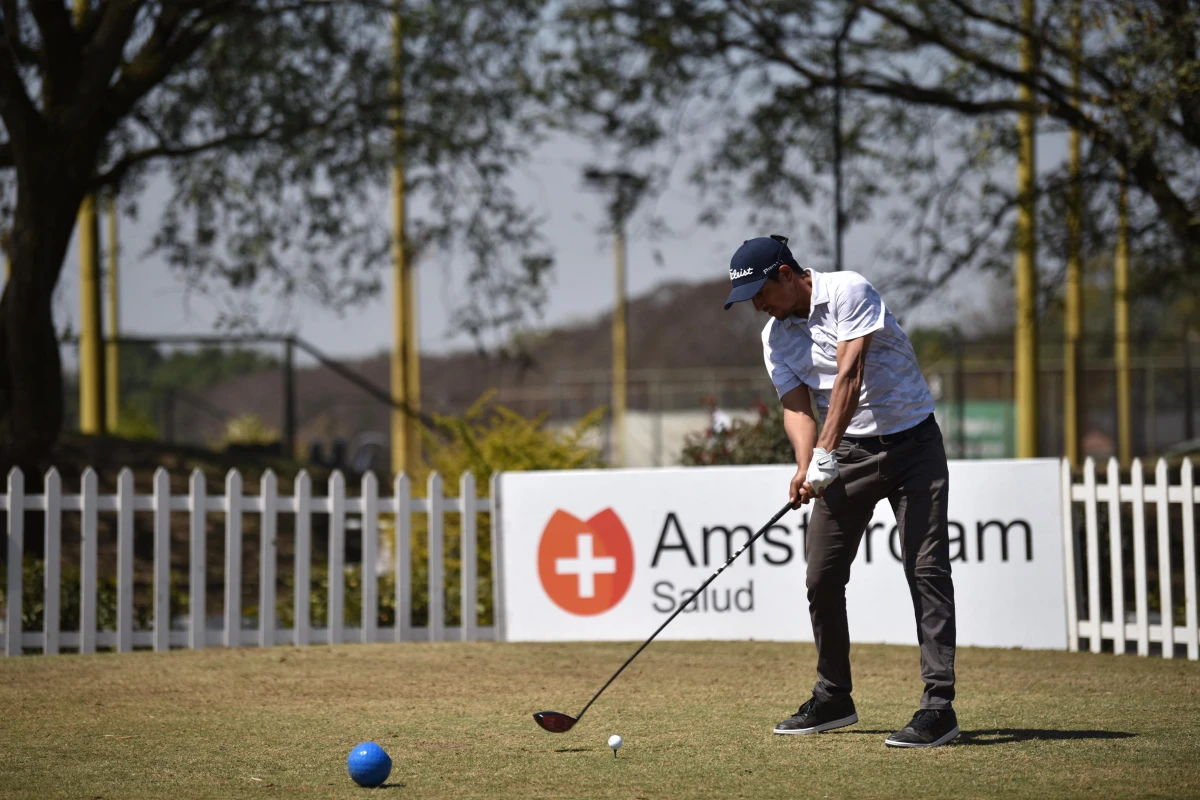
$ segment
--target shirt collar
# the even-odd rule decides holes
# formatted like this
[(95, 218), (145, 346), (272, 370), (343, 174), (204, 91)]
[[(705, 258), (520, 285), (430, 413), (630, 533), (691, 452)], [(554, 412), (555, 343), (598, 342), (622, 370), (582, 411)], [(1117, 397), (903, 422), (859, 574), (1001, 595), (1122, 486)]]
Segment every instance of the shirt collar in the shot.
[[(812, 280), (812, 292), (810, 300), (810, 317), (815, 306), (829, 302), (828, 289), (823, 278), (816, 270), (810, 269), (809, 273)], [(806, 326), (810, 318), (803, 318), (792, 315), (785, 319), (785, 324), (791, 327)]]
[(809, 273), (812, 279), (812, 294), (810, 302), (810, 314), (812, 306), (828, 303), (829, 299), (828, 292), (824, 277), (817, 270), (810, 269)]

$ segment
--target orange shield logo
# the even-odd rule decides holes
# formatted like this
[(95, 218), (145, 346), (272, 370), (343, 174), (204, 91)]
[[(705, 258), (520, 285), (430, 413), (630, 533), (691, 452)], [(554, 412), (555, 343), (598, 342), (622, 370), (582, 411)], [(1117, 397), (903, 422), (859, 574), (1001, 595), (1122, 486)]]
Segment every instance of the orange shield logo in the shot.
[(605, 509), (586, 521), (560, 510), (556, 511), (543, 531), (538, 550), (538, 566), (541, 583), (548, 596), (562, 609), (576, 615), (596, 615), (611, 609), (623, 598), (632, 581), (634, 566), (632, 542), (620, 519), (612, 509)]

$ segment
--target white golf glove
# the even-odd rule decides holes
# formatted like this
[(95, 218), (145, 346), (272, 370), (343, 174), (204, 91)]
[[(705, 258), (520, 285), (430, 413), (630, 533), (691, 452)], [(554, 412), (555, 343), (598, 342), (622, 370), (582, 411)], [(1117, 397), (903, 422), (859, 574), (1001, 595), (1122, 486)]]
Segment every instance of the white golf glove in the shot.
[(819, 492), (829, 486), (840, 475), (835, 455), (822, 448), (814, 448), (813, 455), (808, 468), (806, 479), (811, 485), (814, 491)]

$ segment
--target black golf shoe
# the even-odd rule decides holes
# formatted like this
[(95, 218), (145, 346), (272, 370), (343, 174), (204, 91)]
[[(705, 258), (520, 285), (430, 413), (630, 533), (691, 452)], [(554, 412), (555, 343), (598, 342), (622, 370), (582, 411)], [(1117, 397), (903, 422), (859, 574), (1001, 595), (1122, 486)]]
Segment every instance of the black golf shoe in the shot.
[(802, 705), (795, 714), (775, 726), (774, 733), (783, 735), (800, 734), (810, 734), (845, 727), (857, 722), (858, 718), (853, 701), (848, 695), (840, 698), (823, 700), (814, 695), (809, 701)]
[(890, 735), (885, 741), (886, 745), (892, 747), (915, 748), (937, 747), (946, 744), (958, 736), (960, 731), (958, 725), (956, 715), (953, 709), (922, 709), (917, 711), (912, 720), (905, 728)]

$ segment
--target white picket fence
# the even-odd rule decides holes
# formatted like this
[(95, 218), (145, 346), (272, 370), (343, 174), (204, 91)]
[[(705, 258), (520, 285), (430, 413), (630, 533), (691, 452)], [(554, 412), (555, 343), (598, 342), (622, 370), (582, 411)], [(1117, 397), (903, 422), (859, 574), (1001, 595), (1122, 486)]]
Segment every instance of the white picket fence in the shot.
[[(1168, 485), (1168, 464), (1160, 459), (1155, 467), (1153, 484), (1147, 484), (1141, 460), (1132, 462), (1130, 483), (1122, 484), (1118, 462), (1113, 458), (1107, 464), (1106, 483), (1098, 485), (1096, 463), (1090, 458), (1085, 461), (1082, 484), (1074, 481), (1067, 461), (1063, 461), (1063, 524), (1069, 650), (1079, 650), (1080, 637), (1087, 637), (1091, 652), (1101, 653), (1104, 640), (1112, 643), (1113, 653), (1125, 654), (1127, 642), (1136, 642), (1136, 653), (1149, 656), (1151, 642), (1160, 643), (1163, 657), (1173, 658), (1176, 644), (1186, 644), (1187, 659), (1200, 661), (1200, 624), (1197, 617), (1196, 510), (1200, 503), (1200, 488), (1195, 487), (1191, 460), (1184, 460), (1180, 484)], [(1146, 505), (1154, 506), (1157, 586), (1149, 587), (1150, 565), (1147, 561)], [(1173, 565), (1170, 543), (1171, 505), (1179, 505), (1182, 519), (1182, 565)], [(1110, 612), (1106, 621), (1102, 605), (1101, 540), (1106, 535), (1108, 544)], [(1177, 625), (1174, 618), (1175, 596), (1171, 578), (1180, 569), (1183, 576), (1185, 625)], [(1084, 525), (1080, 553), (1076, 549), (1076, 533), (1073, 529), (1072, 503), (1084, 504)], [(1124, 542), (1132, 544), (1133, 597), (1126, 597)], [(1101, 504), (1107, 505), (1108, 530), (1102, 534), (1098, 517)], [(1130, 505), (1131, 529), (1122, 530), (1122, 504)], [(1081, 619), (1078, 598), (1086, 597), (1088, 616)], [(1157, 610), (1150, 610), (1151, 591), (1157, 588)]]
[[(391, 497), (379, 497), (378, 480), (371, 473), (363, 478), (359, 497), (347, 497), (344, 475), (337, 471), (330, 477), (327, 496), (313, 496), (311, 477), (304, 471), (296, 476), (293, 496), (279, 496), (275, 474), (264, 472), (258, 495), (244, 495), (242, 477), (236, 469), (227, 473), (224, 495), (209, 495), (203, 472), (192, 472), (188, 495), (170, 495), (170, 474), (161, 468), (154, 474), (152, 495), (134, 494), (134, 476), (127, 468), (119, 473), (116, 495), (99, 495), (95, 471), (83, 472), (81, 494), (63, 494), (60, 475), (52, 468), (45, 476), (42, 494), (28, 494), (20, 469), (9, 473), (6, 494), (0, 495), (0, 510), (45, 510), (44, 630), (10, 634), (21, 629), (24, 513), (7, 513), (7, 606), (0, 641), (5, 655), (18, 655), (27, 647), (52, 655), (64, 648), (90, 654), (100, 647), (126, 652), (136, 647), (188, 647), (395, 641), (426, 641), (495, 639), (495, 627), (476, 625), (476, 514), (493, 512), (492, 497), (477, 497), (473, 475), (462, 475), (458, 497), (445, 497), (440, 475), (429, 477), (427, 497), (413, 497), (407, 476), (396, 477)], [(277, 524), (280, 514), (295, 514), (294, 627), (276, 627), (275, 613), (260, 613), (257, 629), (242, 629), (243, 515), (261, 514), (259, 610), (276, 609)], [(60, 631), (61, 534), (63, 513), (81, 514), (80, 631)], [(116, 631), (97, 630), (98, 512), (117, 512)], [(143, 512), (153, 513), (153, 622), (151, 630), (134, 629), (134, 515)], [(171, 512), (190, 514), (188, 623), (185, 630), (172, 630), (169, 606)], [(225, 515), (224, 627), (211, 630), (206, 620), (206, 516), (211, 512)], [(328, 628), (313, 628), (310, 623), (311, 534), (313, 514), (328, 514), (329, 544)], [(378, 580), (376, 569), (379, 514), (395, 514), (394, 552), (396, 625), (390, 628), (377, 626)], [(428, 515), (428, 627), (411, 627), (411, 517), (414, 513)], [(461, 627), (444, 625), (444, 517), (448, 512), (461, 515)], [(360, 515), (362, 538), (362, 618), (357, 628), (344, 625), (344, 561), (347, 514)]]
[[(474, 477), (463, 475), (457, 497), (445, 497), (440, 476), (430, 476), (426, 498), (413, 497), (408, 477), (397, 477), (391, 497), (381, 497), (374, 475), (364, 477), (359, 497), (347, 497), (344, 476), (333, 473), (326, 496), (313, 496), (310, 475), (299, 473), (291, 497), (278, 494), (276, 477), (268, 470), (256, 495), (244, 495), (239, 471), (228, 472), (223, 495), (208, 495), (204, 474), (193, 472), (187, 495), (171, 495), (169, 473), (157, 470), (151, 495), (135, 495), (133, 473), (123, 469), (114, 495), (99, 495), (95, 471), (84, 472), (80, 494), (63, 494), (59, 473), (48, 471), (41, 494), (27, 493), (22, 472), (9, 473), (7, 493), (0, 494), (0, 512), (16, 509), (45, 511), (44, 630), (9, 636), (21, 626), (24, 514), (8, 512), (7, 605), (0, 642), (4, 655), (17, 655), (27, 648), (53, 654), (68, 648), (89, 654), (99, 647), (127, 651), (139, 646), (155, 648), (393, 641), (484, 640), (502, 638), (501, 563), (492, 558), (495, 626), (476, 626), (476, 513), (490, 513), (495, 548), (498, 504), (494, 480), (489, 497), (477, 497)], [(1133, 461), (1130, 482), (1123, 484), (1116, 459), (1107, 462), (1105, 484), (1098, 483), (1095, 461), (1086, 460), (1082, 482), (1076, 482), (1067, 463), (1063, 461), (1063, 533), (1069, 650), (1076, 651), (1085, 637), (1092, 652), (1101, 652), (1108, 641), (1116, 654), (1135, 641), (1137, 654), (1149, 656), (1152, 642), (1160, 645), (1163, 657), (1173, 658), (1176, 644), (1185, 645), (1188, 659), (1200, 660), (1200, 622), (1198, 616), (1196, 513), (1200, 500), (1190, 461), (1184, 461), (1180, 483), (1168, 485), (1168, 464), (1158, 461), (1150, 484), (1140, 461)], [(259, 614), (257, 629), (242, 628), (242, 522), (246, 513), (261, 515), (259, 609), (276, 608), (276, 531), (280, 514), (295, 514), (294, 626), (278, 627), (273, 614)], [(59, 631), (63, 513), (81, 514), (80, 631)], [(97, 630), (98, 512), (117, 512), (116, 630)], [(170, 513), (189, 513), (189, 590), (187, 624), (172, 631), (169, 606), (170, 556)], [(134, 514), (153, 514), (152, 629), (134, 630)], [(224, 609), (222, 624), (213, 628), (206, 621), (206, 517), (211, 512), (225, 515)], [(312, 515), (328, 514), (328, 627), (315, 629), (309, 622)], [(361, 518), (364, 613), (357, 626), (345, 626), (343, 577), (347, 514)], [(377, 625), (378, 585), (376, 570), (379, 514), (395, 514), (393, 557), (397, 625), (390, 628)], [(410, 539), (412, 514), (428, 515), (428, 573), (429, 625), (423, 629), (411, 627), (412, 569)], [(446, 514), (461, 514), (461, 627), (445, 626), (444, 519)], [(1172, 505), (1181, 512), (1182, 564), (1173, 563), (1171, 540)], [(1172, 576), (1182, 573), (1184, 625), (1161, 613), (1176, 606)], [(1154, 510), (1155, 565), (1147, 562), (1147, 507)], [(1101, 540), (1108, 542), (1108, 592), (1102, 591)], [(1125, 542), (1132, 553), (1132, 596), (1126, 596)], [(1074, 531), (1074, 504), (1083, 504), (1083, 528)], [(1100, 531), (1100, 507), (1107, 507), (1107, 531)], [(1122, 508), (1129, 510), (1129, 529), (1122, 528)]]

